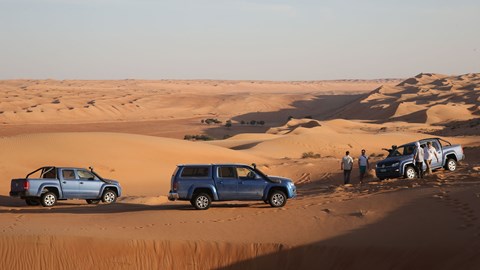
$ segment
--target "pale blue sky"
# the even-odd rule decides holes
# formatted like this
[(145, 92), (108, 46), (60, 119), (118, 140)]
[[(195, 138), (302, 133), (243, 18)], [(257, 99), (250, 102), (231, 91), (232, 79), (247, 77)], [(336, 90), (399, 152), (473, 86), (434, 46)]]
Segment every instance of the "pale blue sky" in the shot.
[(433, 72), (449, 74), (480, 72), (480, 0), (466, 0), (451, 1), (433, 0), (402, 1), (386, 0), (315, 1), (311, 0), (130, 0), (0, 0), (0, 79), (26, 78), (81, 79), (237, 79), (272, 80), (319, 80), (323, 79), (408, 77), (421, 72)]

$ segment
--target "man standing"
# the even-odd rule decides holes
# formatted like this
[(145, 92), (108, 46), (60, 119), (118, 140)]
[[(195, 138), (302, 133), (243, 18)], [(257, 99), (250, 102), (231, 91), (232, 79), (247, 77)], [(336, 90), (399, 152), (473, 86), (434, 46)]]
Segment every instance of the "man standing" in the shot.
[(361, 150), (361, 155), (358, 160), (358, 162), (360, 173), (360, 183), (363, 183), (363, 180), (367, 169), (369, 169), (369, 165), (368, 158), (366, 155), (366, 150), (364, 149)]
[(423, 180), (423, 167), (424, 155), (424, 151), (421, 147), (419, 142), (416, 142), (416, 147), (413, 158), (416, 165), (418, 174), (417, 173), (417, 178), (422, 178)]
[(432, 146), (431, 141), (427, 142), (427, 147), (425, 147), (424, 151), (424, 155), (427, 172), (429, 175), (432, 174), (431, 161), (432, 163), (433, 156), (435, 156), (438, 163), (438, 161), (439, 161), (436, 148)]
[(353, 158), (349, 155), (349, 151), (346, 151), (346, 157), (345, 155), (342, 159), (341, 166), (341, 170), (343, 170), (344, 174), (344, 184), (349, 184), (351, 171), (353, 167)]

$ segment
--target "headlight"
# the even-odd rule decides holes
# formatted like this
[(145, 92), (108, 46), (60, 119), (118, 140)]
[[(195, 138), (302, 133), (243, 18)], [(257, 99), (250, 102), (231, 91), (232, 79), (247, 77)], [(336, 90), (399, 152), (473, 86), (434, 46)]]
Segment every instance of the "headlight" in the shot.
[(400, 163), (398, 162), (396, 162), (392, 164), (391, 167), (398, 167)]

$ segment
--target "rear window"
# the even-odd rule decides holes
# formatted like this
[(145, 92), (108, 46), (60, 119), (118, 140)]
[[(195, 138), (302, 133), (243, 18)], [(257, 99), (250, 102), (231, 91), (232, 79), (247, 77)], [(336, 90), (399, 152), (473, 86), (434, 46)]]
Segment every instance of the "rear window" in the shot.
[(184, 167), (182, 171), (181, 176), (182, 178), (189, 177), (208, 177), (209, 175), (209, 167)]

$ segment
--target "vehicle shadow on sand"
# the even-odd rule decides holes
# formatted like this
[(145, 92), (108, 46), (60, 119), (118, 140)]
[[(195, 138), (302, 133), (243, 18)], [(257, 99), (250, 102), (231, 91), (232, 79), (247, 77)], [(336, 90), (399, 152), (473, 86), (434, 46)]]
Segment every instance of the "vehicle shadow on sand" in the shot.
[[(182, 202), (168, 203), (156, 205), (152, 205), (125, 203), (118, 202), (110, 205), (103, 204), (93, 205), (89, 205), (84, 202), (78, 201), (60, 201), (53, 207), (31, 206), (27, 206), (23, 200), (0, 195), (0, 213), (45, 214), (43, 213), (63, 214), (67, 213), (72, 214), (109, 214), (135, 212), (148, 211), (170, 211), (174, 210), (181, 211), (198, 211), (187, 202)], [(269, 204), (254, 202), (216, 202), (211, 205), (211, 209), (220, 208), (271, 208)]]

